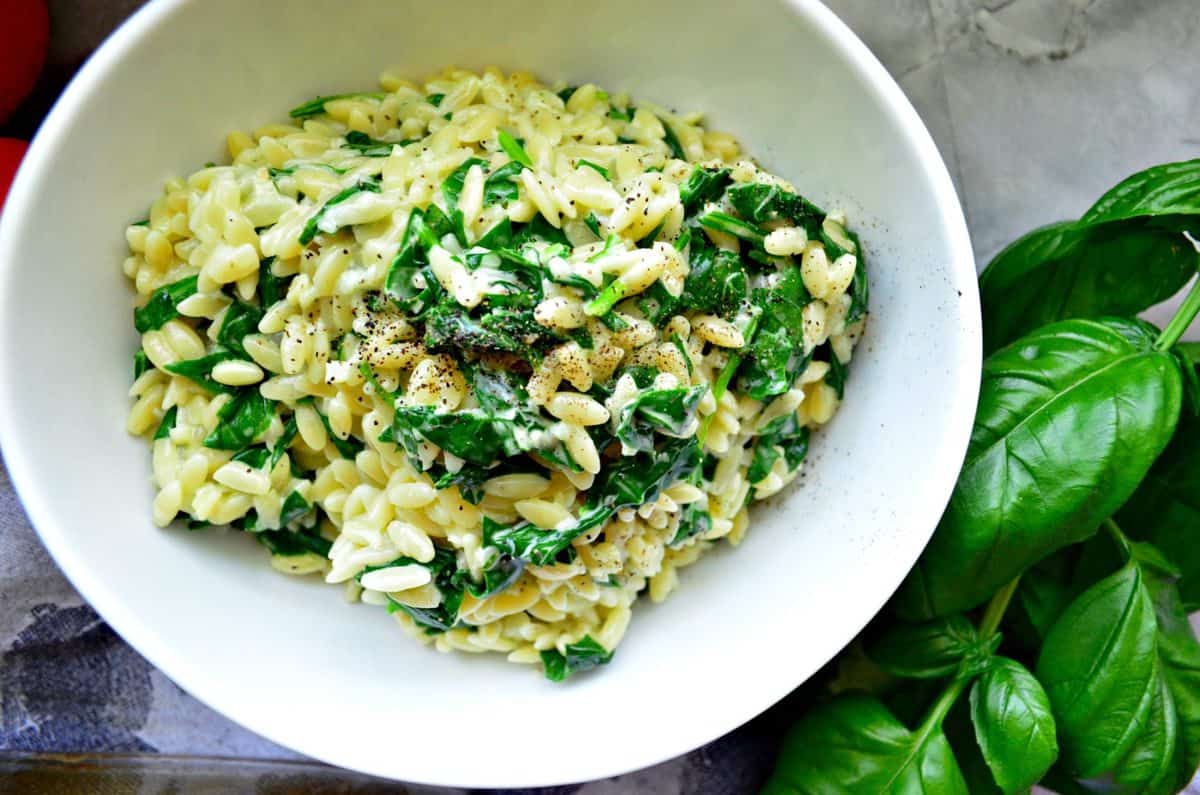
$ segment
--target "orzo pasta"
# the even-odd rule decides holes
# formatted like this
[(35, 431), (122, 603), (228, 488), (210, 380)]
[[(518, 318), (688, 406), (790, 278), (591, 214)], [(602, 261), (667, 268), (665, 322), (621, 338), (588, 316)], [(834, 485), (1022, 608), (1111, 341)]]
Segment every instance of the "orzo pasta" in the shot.
[(747, 531), (747, 505), (780, 491), (801, 469), (811, 430), (829, 421), (842, 398), (848, 362), (866, 317), (867, 283), (858, 243), (837, 213), (826, 213), (744, 157), (731, 136), (704, 130), (697, 115), (681, 115), (588, 85), (551, 90), (526, 74), (446, 72), (420, 86), (385, 73), (381, 92), (322, 97), (291, 111), (292, 122), (228, 136), (230, 161), (169, 182), (144, 221), (129, 226), (125, 271), (139, 294), (134, 324), (141, 335), (128, 430), (152, 438), (155, 522), (231, 526), (259, 539), (281, 571), (343, 583), (349, 598), (386, 607), (412, 635), (443, 650), (503, 652), (512, 661), (539, 663), (554, 680), (607, 661), (625, 631), (639, 593), (660, 601), (679, 583), (678, 571), (723, 537), (736, 545)]

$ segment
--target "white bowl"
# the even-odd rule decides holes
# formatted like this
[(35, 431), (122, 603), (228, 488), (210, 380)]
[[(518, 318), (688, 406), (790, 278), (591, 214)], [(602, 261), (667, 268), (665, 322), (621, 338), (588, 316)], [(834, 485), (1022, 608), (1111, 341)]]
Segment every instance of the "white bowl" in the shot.
[[(960, 205), (929, 135), (896, 84), (857, 38), (818, 2), (728, 4), (613, 0), (601, 4), (342, 1), (338, 3), (157, 0), (135, 15), (86, 64), (46, 121), (12, 189), (0, 229), (0, 438), (13, 481), (44, 543), (71, 581), (119, 633), (190, 693), (256, 732), (308, 755), (360, 771), (432, 784), (492, 787), (546, 785), (613, 775), (684, 753), (740, 725), (788, 693), (834, 655), (885, 602), (918, 556), (947, 501), (966, 446), (980, 375), (980, 327), (973, 257)], [(448, 64), (477, 67), (492, 64), (573, 82), (590, 81), (681, 109), (707, 111), (713, 127), (737, 134), (747, 150), (818, 202), (847, 207), (869, 254), (872, 314), (866, 339), (855, 358), (845, 406), (818, 440), (800, 487), (754, 513), (752, 530), (739, 549), (725, 548), (684, 572), (680, 589), (662, 605), (638, 604), (629, 632), (610, 666), (560, 685), (502, 659), (439, 655), (407, 638), (379, 608), (344, 603), (337, 587), (278, 575), (249, 539), (151, 526), (148, 447), (124, 432), (132, 354), (131, 293), (121, 272), (124, 224), (142, 215), (164, 180), (223, 157), (224, 134), (281, 118), (291, 106), (314, 95), (374, 86), (379, 71), (394, 65), (417, 77)]]

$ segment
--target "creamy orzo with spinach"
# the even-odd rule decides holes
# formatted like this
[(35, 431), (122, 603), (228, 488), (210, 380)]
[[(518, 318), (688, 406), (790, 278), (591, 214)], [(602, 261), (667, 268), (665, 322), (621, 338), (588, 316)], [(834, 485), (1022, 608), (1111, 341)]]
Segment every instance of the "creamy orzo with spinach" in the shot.
[(385, 73), (380, 92), (320, 97), (292, 110), (290, 122), (228, 136), (229, 161), (169, 182), (145, 219), (128, 227), (125, 271), (139, 294), (133, 321), (140, 335), (128, 430), (153, 439), (154, 519), (161, 526), (182, 518), (192, 530), (227, 524), (259, 540), (279, 570), (343, 584), (349, 599), (385, 607), (413, 636), (442, 650), (502, 652), (515, 662), (539, 663), (552, 680), (609, 661), (641, 593), (658, 602), (677, 586), (679, 570), (723, 538), (737, 545), (747, 530), (749, 505), (782, 489), (803, 466), (810, 433), (830, 420), (842, 398), (848, 364), (867, 313), (867, 282), (858, 242), (839, 213), (825, 212), (743, 156), (731, 136), (702, 128), (699, 115), (682, 115), (589, 85), (552, 90), (526, 74), (448, 71), (421, 85)]

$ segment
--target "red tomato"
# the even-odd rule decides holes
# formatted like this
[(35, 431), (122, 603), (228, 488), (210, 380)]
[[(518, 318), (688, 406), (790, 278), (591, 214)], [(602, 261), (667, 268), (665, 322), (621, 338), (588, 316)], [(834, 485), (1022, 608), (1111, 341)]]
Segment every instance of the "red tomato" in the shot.
[(2, 209), (13, 178), (28, 146), (26, 142), (20, 140), (8, 138), (0, 138), (0, 209)]
[(45, 0), (0, 0), (0, 108), (0, 122), (6, 120), (34, 87), (44, 62), (49, 36), (49, 17)]

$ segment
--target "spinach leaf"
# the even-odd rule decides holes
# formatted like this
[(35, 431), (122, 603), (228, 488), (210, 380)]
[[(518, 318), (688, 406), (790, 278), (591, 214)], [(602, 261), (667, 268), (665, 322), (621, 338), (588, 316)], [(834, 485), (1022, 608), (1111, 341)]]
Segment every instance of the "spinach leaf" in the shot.
[(458, 569), (456, 552), (436, 546), (433, 560), (423, 563), (408, 557), (401, 557), (381, 566), (368, 566), (355, 577), (360, 582), (363, 575), (380, 569), (411, 564), (423, 566), (431, 571), (434, 584), (441, 596), (441, 602), (434, 607), (424, 608), (406, 605), (396, 600), (389, 594), (388, 612), (403, 611), (430, 633), (439, 633), (447, 631), (458, 625), (458, 614), (465, 590)]
[(651, 452), (655, 446), (655, 434), (679, 438), (689, 435), (694, 423), (697, 407), (708, 387), (698, 386), (690, 388), (654, 389), (641, 392), (621, 409), (615, 434), (626, 455), (632, 451)]
[(214, 367), (222, 362), (240, 358), (234, 353), (224, 348), (214, 348), (211, 352), (200, 358), (175, 362), (164, 367), (170, 373), (187, 377), (211, 393), (231, 392), (234, 388), (220, 383), (211, 378), (211, 373)]
[(1155, 330), (1137, 321), (1073, 319), (1045, 327), (990, 355), (984, 364), (979, 406), (964, 466), (949, 505), (928, 547), (898, 594), (895, 607), (907, 618), (943, 615), (977, 605), (1004, 584), (1054, 550), (1092, 535), (1099, 523), (1127, 499), (1171, 437), (1180, 411), (1181, 380), (1175, 359), (1154, 348)]
[(680, 300), (695, 311), (727, 316), (737, 310), (748, 296), (748, 278), (740, 258), (736, 253), (701, 244), (692, 246), (689, 257), (689, 269)]
[[(519, 187), (518, 178), (525, 165), (514, 160), (494, 170), (486, 179), (484, 185), (484, 205), (487, 206), (499, 202), (505, 202), (519, 198)], [(494, 248), (497, 246), (484, 246), (490, 248)], [(484, 245), (481, 239), (480, 245)]]
[(315, 98), (295, 107), (289, 111), (289, 117), (296, 119), (306, 118), (324, 113), (324, 107), (327, 102), (343, 99), (368, 98), (383, 99), (386, 95), (381, 92), (353, 92), (340, 94), (321, 96)]
[(610, 175), (608, 169), (586, 159), (581, 158), (576, 161), (576, 168), (587, 168), (591, 169), (602, 176), (606, 180), (610, 179)]
[(676, 532), (668, 543), (669, 546), (678, 546), (688, 539), (697, 536), (701, 536), (708, 532), (712, 529), (712, 518), (709, 512), (699, 507), (695, 502), (685, 506), (680, 513)]
[(258, 307), (235, 300), (226, 310), (217, 334), (216, 342), (235, 352), (245, 358), (249, 358), (243, 345), (244, 337), (258, 332), (258, 325), (263, 315), (263, 311)]
[(773, 422), (757, 436), (747, 476), (748, 481), (753, 484), (759, 483), (769, 475), (779, 459), (783, 459), (789, 473), (795, 471), (802, 463), (808, 452), (810, 433), (808, 428), (800, 425), (794, 413)]
[[(427, 251), (440, 241), (448, 221), (435, 205), (431, 205), (424, 211), (417, 209), (409, 215), (399, 249), (389, 268), (383, 291), (409, 314), (418, 317), (440, 300), (444, 293), (436, 277), (428, 268)], [(421, 287), (416, 284), (418, 273), (421, 277)]]
[(686, 161), (688, 158), (671, 125), (665, 118), (662, 122), (664, 133), (663, 139), (673, 157), (677, 159)]
[(758, 324), (745, 349), (738, 352), (744, 356), (738, 373), (742, 389), (754, 399), (763, 400), (788, 391), (805, 368), (810, 357), (804, 354), (802, 309), (811, 299), (804, 287), (799, 268), (789, 267), (784, 271), (780, 280), (774, 288), (755, 288), (749, 302), (758, 310)]
[(545, 676), (552, 681), (562, 681), (571, 674), (590, 670), (610, 662), (613, 655), (589, 635), (585, 635), (580, 641), (565, 646), (565, 655), (554, 649), (542, 651), (541, 655)]
[(499, 144), (503, 150), (514, 161), (526, 167), (532, 167), (532, 162), (519, 140), (514, 137), (504, 129), (499, 129), (497, 135)]
[(555, 93), (562, 100), (564, 104), (570, 100), (571, 96), (578, 90), (578, 86), (567, 86)]
[(134, 372), (133, 376), (135, 381), (148, 370), (153, 369), (153, 365), (150, 362), (148, 357), (143, 349), (139, 348), (135, 353), (133, 357), (134, 361)]
[(178, 408), (173, 406), (165, 412), (153, 436), (154, 440), (169, 438), (171, 430), (175, 427), (176, 423)]
[(468, 172), (474, 165), (486, 170), (486, 162), (478, 158), (469, 157), (443, 181), (441, 188), (448, 209), (453, 211), (456, 207)]
[(134, 324), (137, 331), (143, 334), (149, 331), (159, 329), (169, 321), (179, 316), (178, 304), (197, 292), (198, 276), (189, 276), (154, 290), (144, 306), (134, 310)]
[(251, 444), (268, 429), (275, 414), (275, 404), (261, 395), (258, 387), (248, 387), (238, 391), (231, 400), (219, 410), (217, 426), (203, 441), (204, 446), (215, 449), (228, 450), (239, 450)]
[(892, 795), (927, 793), (931, 795), (967, 795), (966, 784), (941, 727), (924, 727), (916, 732), (910, 731), (876, 699), (860, 695), (841, 696), (809, 711), (787, 732), (774, 775), (763, 789), (763, 795), (794, 795), (798, 793), (886, 793)]
[(818, 238), (826, 213), (802, 196), (774, 185), (752, 183), (731, 187), (726, 194), (731, 204), (741, 217), (752, 224), (760, 224), (767, 221), (784, 220), (806, 229), (810, 238)]
[(982, 652), (985, 657), (990, 652), (988, 639), (981, 638), (973, 623), (960, 613), (918, 624), (900, 621), (891, 622), (874, 637), (868, 637), (865, 647), (866, 655), (883, 670), (895, 676), (922, 679), (941, 678), (953, 674), (967, 657)]
[(972, 687), (970, 695), (971, 714), (978, 743), (997, 783), (1006, 795), (1026, 791), (1040, 780), (1058, 756), (1055, 722), (1046, 692), (1036, 678), (1020, 663), (1004, 657), (995, 657)]
[(663, 489), (689, 476), (700, 464), (701, 454), (697, 440), (693, 438), (666, 441), (654, 452), (624, 457), (603, 469), (588, 493), (588, 500), (573, 524), (561, 529), (543, 530), (525, 521), (506, 527), (485, 516), (483, 520), (484, 543), (516, 558), (520, 558), (536, 565), (551, 565), (575, 538), (590, 529), (601, 525), (623, 508), (636, 507), (656, 499)]
[(815, 359), (829, 362), (830, 368), (823, 381), (834, 389), (839, 399), (844, 398), (845, 386), (848, 375), (847, 365), (843, 363), (837, 355), (831, 343), (827, 342), (818, 348), (814, 355)]
[(510, 429), (499, 423), (489, 414), (481, 410), (471, 409), (442, 414), (436, 413), (433, 408), (426, 406), (397, 407), (393, 427), (400, 426), (413, 431), (445, 451), (473, 464), (485, 466), (499, 458), (519, 454), (521, 450)]
[(286, 297), (288, 286), (291, 280), (290, 278), (282, 278), (275, 275), (272, 270), (275, 260), (275, 256), (265, 258), (260, 261), (260, 266), (258, 284), (258, 294), (261, 308), (265, 310), (269, 308), (279, 301)]
[(1131, 561), (1116, 573), (1091, 587), (1070, 605), (1051, 629), (1037, 662), (1036, 673), (1045, 688), (1057, 723), (1064, 767), (1074, 776), (1089, 777), (1111, 770), (1134, 745), (1147, 719), (1157, 682), (1156, 629), (1153, 605), (1144, 587), (1139, 567)]
[(701, 166), (696, 166), (687, 179), (679, 188), (681, 202), (685, 213), (685, 217), (689, 217), (706, 202), (718, 200), (731, 180), (729, 168), (708, 168)]
[(364, 443), (352, 435), (344, 439), (335, 434), (327, 416), (317, 408), (314, 398), (308, 396), (297, 401), (297, 405), (308, 405), (315, 411), (326, 431), (328, 440), (344, 459), (354, 460), (365, 447)]
[(330, 228), (322, 224), (329, 209), (362, 193), (366, 192), (379, 193), (380, 189), (378, 182), (365, 180), (343, 189), (328, 200), (306, 223), (299, 238), (300, 245), (306, 245), (311, 242), (319, 231), (330, 233), (336, 232), (338, 228)]
[(445, 93), (431, 93), (425, 98), (428, 103), (435, 107), (439, 107), (445, 96)]
[(623, 109), (615, 107), (610, 108), (607, 115), (616, 120), (628, 122), (632, 120), (635, 110), (632, 106)]
[(709, 229), (731, 235), (761, 248), (766, 235), (759, 227), (721, 211), (712, 211), (696, 218), (699, 224)]
[(992, 351), (1031, 330), (1052, 321), (1072, 317), (1112, 315), (1134, 315), (1176, 293), (1196, 271), (1198, 256), (1184, 235), (1137, 222), (1136, 226), (1126, 223), (1087, 229), (1069, 221), (1040, 228), (1011, 244), (993, 259), (980, 278), (986, 351)]
[(292, 490), (284, 500), (281, 507), (279, 523), (281, 527), (285, 527), (294, 521), (310, 513), (313, 508), (298, 491)]
[(391, 155), (394, 146), (404, 146), (412, 141), (403, 141), (392, 143), (371, 138), (365, 134), (357, 131), (350, 131), (345, 136), (344, 148), (356, 149), (361, 157), (387, 157)]
[(255, 538), (268, 549), (273, 556), (290, 557), (313, 553), (327, 558), (332, 543), (320, 536), (315, 527), (311, 529), (295, 531), (286, 529), (266, 530), (255, 532)]

